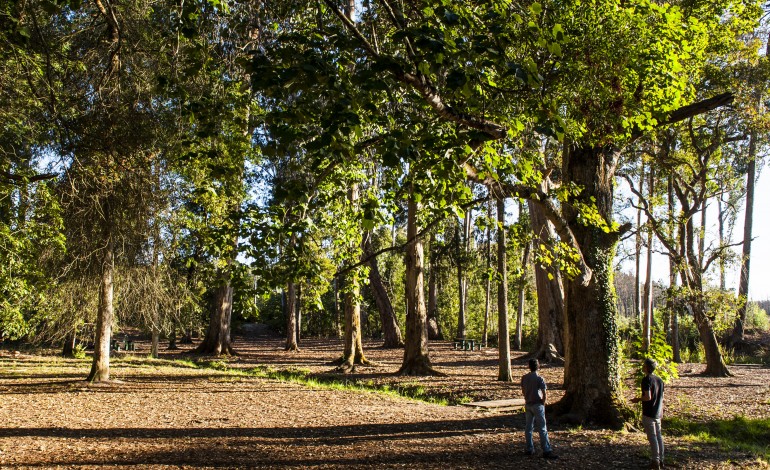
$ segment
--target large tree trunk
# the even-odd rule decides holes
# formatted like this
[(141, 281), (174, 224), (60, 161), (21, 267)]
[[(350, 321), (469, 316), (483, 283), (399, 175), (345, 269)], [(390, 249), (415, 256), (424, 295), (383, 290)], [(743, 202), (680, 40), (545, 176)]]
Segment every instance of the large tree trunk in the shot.
[(390, 300), (384, 285), (379, 271), (376, 257), (372, 256), (373, 251), (371, 241), (371, 231), (364, 235), (363, 246), (364, 256), (369, 258), (369, 264), (370, 268), (368, 278), (379, 313), (382, 325), (384, 340), (383, 348), (400, 348), (404, 345), (400, 329)]
[(428, 353), (427, 318), (424, 295), (423, 267), (424, 263), (423, 246), (422, 241), (418, 238), (417, 219), (418, 205), (411, 193), (411, 187), (408, 205), (407, 234), (407, 244), (405, 257), (406, 273), (406, 282), (405, 289), (407, 309), (406, 318), (406, 331), (404, 357), (402, 365), (398, 372), (401, 375), (417, 376), (422, 375), (435, 375), (439, 373), (432, 368)]
[[(617, 340), (617, 308), (614, 287), (612, 283), (612, 263), (618, 234), (606, 233), (598, 227), (584, 225), (573, 206), (565, 203), (565, 215), (593, 275), (585, 286), (579, 278), (568, 279), (565, 284), (566, 326), (565, 365), (564, 380), (565, 394), (561, 400), (553, 405), (554, 411), (566, 421), (575, 422), (591, 421), (619, 427), (623, 425), (625, 412), (621, 392), (620, 369), (620, 353)], [(612, 223), (614, 180), (616, 153), (615, 148), (566, 147), (563, 159), (565, 184), (574, 184), (583, 189), (577, 199), (585, 203), (595, 202), (598, 212), (608, 224)]]
[(92, 366), (86, 381), (93, 382), (104, 382), (110, 380), (110, 365), (111, 331), (114, 313), (113, 308), (113, 298), (114, 256), (112, 236), (108, 234), (108, 242), (103, 254), (101, 282), (94, 343), (94, 353)]
[[(750, 137), (749, 148), (749, 156), (746, 185), (747, 191), (744, 224), (743, 247), (738, 294), (740, 299), (744, 301), (739, 309), (731, 338), (731, 345), (734, 347), (744, 341), (745, 332), (746, 310), (746, 305), (748, 301), (751, 249), (753, 225), (753, 213), (756, 173), (756, 134), (752, 133)], [(770, 43), (768, 47), (770, 50)]]
[[(538, 303), (538, 335), (535, 349), (525, 357), (530, 358), (536, 358), (543, 362), (559, 364), (563, 364), (564, 346), (563, 337), (565, 316), (564, 301), (564, 289), (560, 271), (552, 268), (545, 268), (535, 264), (535, 275)], [(546, 218), (541, 207), (529, 200), (528, 205), (532, 227), (535, 235), (534, 243), (539, 246), (541, 244), (547, 245), (556, 239), (556, 234), (551, 223)]]
[(229, 276), (222, 274), (220, 278), (222, 283), (215, 289), (210, 310), (209, 324), (205, 338), (199, 346), (193, 351), (195, 354), (212, 355), (216, 356), (223, 355), (232, 355), (234, 352), (230, 340), (230, 328), (232, 309), (233, 289), (229, 281)]
[(497, 219), (498, 223), (497, 236), (498, 254), (497, 258), (498, 290), (498, 349), (499, 353), (498, 364), (499, 368), (498, 373), (498, 380), (512, 382), (511, 362), (510, 339), (508, 312), (507, 258), (506, 253), (505, 212), (505, 199), (500, 197), (497, 201)]

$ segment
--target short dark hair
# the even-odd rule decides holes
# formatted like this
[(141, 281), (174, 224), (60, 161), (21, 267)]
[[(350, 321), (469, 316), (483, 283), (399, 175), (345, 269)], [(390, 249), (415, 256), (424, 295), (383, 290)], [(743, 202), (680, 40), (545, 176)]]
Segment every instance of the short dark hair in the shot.
[(530, 359), (529, 362), (529, 367), (531, 371), (535, 371), (539, 369), (539, 363), (537, 359)]
[(654, 372), (657, 367), (657, 365), (656, 361), (650, 358), (648, 358), (644, 360), (644, 364), (648, 369), (651, 373)]

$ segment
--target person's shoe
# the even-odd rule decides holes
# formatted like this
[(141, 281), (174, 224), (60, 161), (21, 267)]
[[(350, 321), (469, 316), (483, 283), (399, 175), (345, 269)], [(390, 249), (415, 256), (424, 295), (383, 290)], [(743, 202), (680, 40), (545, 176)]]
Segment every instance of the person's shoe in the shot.
[(527, 456), (531, 456), (535, 454), (535, 451), (533, 450), (526, 450), (522, 453)]
[(557, 455), (551, 451), (552, 452), (547, 452), (543, 453), (542, 457), (545, 459), (550, 459), (555, 460), (559, 458), (558, 455)]

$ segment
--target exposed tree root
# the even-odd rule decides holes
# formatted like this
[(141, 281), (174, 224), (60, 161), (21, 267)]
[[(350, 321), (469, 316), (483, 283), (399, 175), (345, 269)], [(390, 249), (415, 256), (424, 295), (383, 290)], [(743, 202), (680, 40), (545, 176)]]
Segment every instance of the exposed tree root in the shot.
[(552, 343), (546, 343), (537, 350), (531, 352), (519, 358), (519, 361), (526, 361), (532, 359), (537, 359), (542, 363), (546, 363), (552, 365), (564, 365), (564, 359), (558, 352), (554, 344)]

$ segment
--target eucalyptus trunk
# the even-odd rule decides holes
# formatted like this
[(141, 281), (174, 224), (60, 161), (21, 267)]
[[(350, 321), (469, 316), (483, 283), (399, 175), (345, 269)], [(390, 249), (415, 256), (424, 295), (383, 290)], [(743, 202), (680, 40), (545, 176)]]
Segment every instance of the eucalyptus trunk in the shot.
[[(534, 358), (546, 363), (563, 364), (564, 360), (564, 343), (563, 338), (565, 317), (564, 294), (564, 288), (560, 271), (551, 267), (545, 268), (535, 263), (535, 276), (538, 304), (538, 334), (535, 349), (525, 357)], [(541, 207), (529, 200), (528, 205), (532, 227), (535, 235), (534, 243), (539, 246), (540, 244), (547, 245), (556, 239), (556, 233), (552, 225), (545, 216)]]
[[(443, 339), (440, 327), (438, 315), (438, 306), (437, 302), (438, 292), (438, 275), (437, 270), (438, 268), (436, 260), (434, 260), (435, 256), (431, 256), (430, 265), (428, 287), (428, 304), (427, 308), (428, 324), (428, 338), (431, 340), (439, 340)], [(431, 235), (432, 239), (433, 241), (433, 235)]]
[(483, 346), (487, 348), (488, 340), (488, 332), (491, 304), (491, 242), (492, 201), (490, 198), (487, 202), (487, 206), (486, 249), (486, 276), (485, 295), (485, 306), (482, 339)]
[(410, 188), (410, 195), (408, 203), (407, 232), (407, 242), (405, 258), (406, 274), (405, 292), (407, 309), (406, 316), (406, 329), (404, 357), (402, 365), (398, 372), (401, 375), (417, 376), (424, 375), (433, 375), (438, 374), (432, 367), (428, 352), (427, 317), (424, 294), (424, 258), (422, 241), (418, 236), (417, 222), (418, 204), (412, 194), (413, 188)]
[(373, 253), (371, 242), (371, 232), (367, 232), (364, 237), (363, 244), (364, 256), (368, 258), (370, 268), (368, 277), (370, 285), (380, 317), (381, 321), (384, 339), (383, 348), (400, 348), (404, 345), (401, 333), (393, 307), (384, 284), (378, 267), (377, 260)]
[[(642, 243), (641, 220), (642, 209), (641, 207), (637, 209), (637, 216), (635, 240), (635, 286), (634, 296), (635, 319), (641, 330), (643, 322), (642, 304), (641, 281), (641, 261)], [(645, 167), (642, 161), (641, 168), (641, 172), (639, 180), (639, 194), (643, 193)]]
[(498, 364), (498, 381), (512, 382), (511, 361), (510, 338), (508, 311), (507, 259), (506, 254), (505, 213), (505, 201), (502, 197), (497, 200), (497, 243), (498, 249), (497, 264), (498, 290), (498, 349), (499, 353)]
[(518, 291), (517, 316), (516, 331), (514, 343), (514, 350), (521, 350), (523, 341), (523, 326), (525, 303), (526, 277), (527, 266), (529, 262), (531, 243), (528, 242), (525, 246), (523, 255), (522, 256), (522, 273), (517, 283)]
[(107, 246), (105, 247), (102, 260), (100, 290), (94, 344), (94, 352), (91, 370), (87, 378), (88, 382), (102, 382), (109, 381), (110, 375), (111, 330), (114, 315), (113, 304), (114, 288), (113, 284), (114, 272), (114, 248), (111, 234), (107, 234)]
[(299, 351), (299, 346), (296, 331), (297, 333), (296, 318), (296, 284), (291, 281), (287, 282), (285, 308), (286, 330), (286, 338), (285, 351)]
[[(731, 338), (731, 342), (734, 347), (744, 341), (745, 337), (746, 307), (748, 299), (750, 272), (751, 250), (753, 226), (753, 213), (755, 192), (756, 172), (756, 144), (757, 136), (753, 132), (750, 137), (749, 146), (749, 156), (746, 185), (747, 191), (744, 224), (743, 244), (738, 294), (740, 299), (744, 301), (739, 309), (734, 326)], [(770, 43), (768, 47), (770, 50)]]

